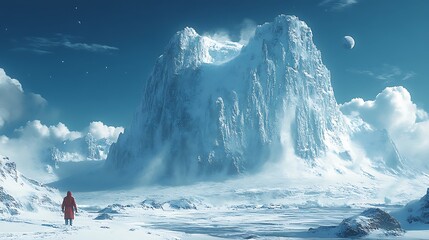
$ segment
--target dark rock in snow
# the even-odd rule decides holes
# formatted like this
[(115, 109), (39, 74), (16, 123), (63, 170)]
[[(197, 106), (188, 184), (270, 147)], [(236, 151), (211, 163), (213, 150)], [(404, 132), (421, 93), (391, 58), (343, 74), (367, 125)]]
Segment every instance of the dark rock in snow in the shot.
[(3, 187), (0, 187), (0, 203), (4, 205), (4, 208), (0, 207), (0, 214), (7, 213), (11, 214), (12, 215), (16, 215), (20, 212), (17, 211), (22, 207), (12, 196), (5, 192)]
[(340, 237), (359, 237), (367, 235), (372, 232), (376, 230), (381, 230), (387, 235), (395, 236), (400, 235), (404, 232), (400, 225), (400, 223), (388, 213), (378, 208), (371, 208), (366, 210), (359, 215), (343, 220), (338, 227), (340, 231), (336, 234)]
[(160, 203), (153, 199), (145, 199), (141, 204), (143, 208), (150, 209), (163, 209), (162, 204), (163, 203)]
[(183, 199), (171, 200), (166, 202), (165, 204), (168, 204), (169, 207), (173, 209), (197, 209), (195, 205), (190, 201), (188, 199), (182, 198)]
[(113, 218), (113, 217), (106, 213), (103, 213), (99, 215), (95, 218), (93, 219), (96, 220), (112, 220)]
[(6, 178), (7, 175), (10, 176), (17, 182), (18, 176), (16, 168), (16, 163), (14, 162), (10, 162), (8, 157), (3, 157), (4, 162), (1, 163), (0, 170), (0, 176), (1, 174), (2, 178)]
[(315, 229), (311, 228), (309, 230), (310, 232), (315, 233), (326, 235), (330, 235), (339, 237), (344, 238), (355, 238), (367, 236), (371, 233), (376, 232), (381, 233), (386, 236), (398, 236), (403, 234), (404, 232), (400, 224), (396, 219), (386, 212), (378, 208), (371, 208), (366, 210), (360, 214), (349, 218), (344, 219), (338, 226), (325, 226), (319, 227)]
[(100, 213), (104, 213), (115, 214), (119, 214), (121, 210), (122, 210), (126, 207), (120, 204), (111, 204), (113, 205), (109, 205), (105, 208), (97, 212)]

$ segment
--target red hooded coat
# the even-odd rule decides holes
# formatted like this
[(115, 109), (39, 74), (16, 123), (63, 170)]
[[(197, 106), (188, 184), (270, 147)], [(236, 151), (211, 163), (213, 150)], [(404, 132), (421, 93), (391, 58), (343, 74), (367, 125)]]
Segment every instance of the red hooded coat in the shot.
[(74, 211), (77, 211), (77, 207), (75, 201), (75, 200), (72, 196), (71, 192), (69, 190), (66, 197), (64, 197), (62, 205), (62, 210), (64, 213), (64, 219), (74, 219)]

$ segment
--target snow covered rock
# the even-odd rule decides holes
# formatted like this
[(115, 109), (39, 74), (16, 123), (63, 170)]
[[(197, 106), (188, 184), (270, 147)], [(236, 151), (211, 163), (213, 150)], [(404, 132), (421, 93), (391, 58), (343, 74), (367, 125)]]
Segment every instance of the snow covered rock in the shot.
[(413, 201), (409, 203), (402, 209), (398, 211), (393, 212), (392, 214), (405, 223), (406, 221), (408, 224), (417, 223), (429, 224), (429, 189), (428, 187), (426, 195), (424, 195), (421, 199)]
[(173, 210), (182, 210), (197, 209), (196, 205), (190, 200), (185, 198), (178, 198), (180, 199), (176, 199), (159, 202), (159, 201), (152, 199), (145, 199), (141, 204), (142, 207), (146, 209), (152, 209)]
[(108, 167), (116, 169), (144, 169), (148, 179), (185, 181), (201, 177), (223, 176), (258, 170), (265, 162), (278, 159), (283, 152), (290, 151), (311, 165), (315, 164), (314, 159), (325, 155), (328, 150), (340, 154), (346, 150), (343, 142), (347, 137), (347, 128), (334, 96), (330, 80), (330, 73), (323, 63), (320, 52), (313, 43), (311, 28), (294, 16), (279, 15), (272, 23), (263, 24), (256, 29), (255, 35), (245, 47), (229, 42), (221, 43), (197, 34), (192, 28), (186, 28), (175, 35), (168, 45), (163, 55), (160, 56), (146, 85), (142, 100), (131, 125), (112, 147), (106, 163)]
[(113, 205), (109, 205), (105, 208), (97, 212), (100, 213), (115, 214), (119, 214), (120, 212), (120, 211), (124, 210), (126, 206), (124, 206), (120, 204), (111, 204)]
[(334, 235), (338, 237), (345, 238), (350, 238), (363, 237), (373, 233), (377, 234), (381, 234), (384, 236), (398, 236), (403, 234), (404, 232), (399, 222), (388, 213), (378, 208), (371, 208), (366, 210), (360, 214), (343, 220), (338, 226), (325, 226), (314, 229), (312, 228), (309, 229), (310, 232), (315, 233), (319, 235)]
[(112, 220), (113, 218), (112, 216), (107, 213), (101, 213), (103, 214), (99, 214), (96, 218), (93, 219), (96, 220)]
[(22, 206), (20, 203), (15, 200), (12, 196), (5, 192), (4, 188), (2, 187), (0, 187), (0, 215), (7, 214), (13, 215), (17, 215), (19, 213), (18, 208), (19, 210)]
[(403, 230), (399, 222), (388, 213), (378, 208), (370, 208), (358, 215), (344, 220), (341, 223), (338, 227), (339, 231), (337, 235), (340, 237), (359, 237), (367, 235), (374, 231), (381, 231), (386, 235), (390, 235), (395, 236), (403, 234)]
[(41, 209), (56, 210), (60, 209), (61, 198), (58, 191), (43, 185), (36, 181), (23, 176), (16, 168), (16, 164), (14, 162), (10, 161), (8, 157), (0, 156), (0, 216), (5, 216), (16, 215), (23, 211), (35, 212)]
[(162, 203), (160, 203), (153, 199), (145, 199), (141, 204), (142, 207), (146, 209), (163, 209)]
[(183, 209), (187, 210), (192, 209), (197, 209), (197, 208), (190, 200), (183, 198), (179, 199), (173, 200), (168, 201), (163, 204), (163, 209), (169, 209), (167, 208), (178, 210)]

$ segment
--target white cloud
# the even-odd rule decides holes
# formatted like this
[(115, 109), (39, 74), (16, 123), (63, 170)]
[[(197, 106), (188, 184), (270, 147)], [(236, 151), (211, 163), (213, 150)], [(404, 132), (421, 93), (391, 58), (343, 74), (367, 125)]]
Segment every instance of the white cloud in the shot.
[(380, 80), (391, 80), (396, 78), (397, 77), (402, 75), (402, 72), (400, 68), (396, 66), (384, 65), (383, 68), (383, 72), (375, 75), (376, 78)]
[(339, 11), (349, 7), (358, 3), (358, 1), (356, 0), (323, 0), (323, 1), (319, 3), (319, 6), (327, 7), (329, 10), (334, 11)]
[(416, 74), (413, 72), (408, 72), (404, 74), (402, 78), (402, 80), (407, 80), (413, 78)]
[(8, 123), (15, 121), (19, 121), (25, 119), (43, 109), (47, 103), (45, 99), (41, 96), (37, 94), (32, 93), (28, 93), (23, 90), (22, 86), (19, 81), (10, 77), (6, 75), (5, 71), (0, 67), (0, 129)]
[(116, 50), (120, 50), (116, 47), (114, 47), (106, 45), (97, 44), (77, 43), (73, 43), (69, 41), (64, 41), (63, 43), (62, 41), (62, 46), (72, 49), (77, 50), (83, 50), (93, 52), (107, 52)]
[(417, 116), (417, 106), (412, 102), (410, 93), (403, 87), (388, 87), (376, 96), (375, 100), (371, 100), (365, 101), (360, 98), (356, 98), (342, 105), (341, 110), (346, 114), (350, 115), (357, 114), (363, 118), (367, 122), (380, 129), (384, 128), (391, 132), (411, 127), (416, 122)]
[(23, 52), (31, 52), (37, 54), (43, 55), (48, 54), (52, 54), (52, 52), (50, 51), (33, 48), (25, 47), (18, 47), (16, 48), (11, 49), (12, 51)]
[(40, 120), (35, 120), (27, 122), (26, 126), (18, 128), (16, 131), (21, 138), (28, 139), (36, 139), (39, 141), (44, 141), (48, 143), (55, 143), (68, 140), (74, 140), (78, 138), (82, 137), (82, 133), (75, 131), (70, 131), (66, 125), (60, 122), (56, 125), (49, 126), (42, 124)]
[(349, 102), (345, 103), (341, 106), (341, 110), (344, 114), (358, 116), (371, 125), (379, 129), (386, 129), (389, 133), (396, 144), (400, 152), (410, 161), (416, 164), (417, 166), (428, 167), (427, 158), (429, 155), (429, 140), (427, 136), (429, 136), (429, 121), (428, 114), (422, 109), (418, 108), (416, 104), (412, 101), (410, 93), (403, 87), (388, 87), (378, 94), (374, 100), (364, 100), (360, 98), (353, 99)]
[(50, 126), (49, 128), (52, 136), (53, 135), (56, 139), (67, 140), (74, 140), (78, 138), (82, 137), (82, 133), (74, 131), (70, 131), (65, 124), (64, 124), (60, 122), (55, 126)]
[(116, 142), (117, 138), (118, 138), (119, 134), (124, 132), (124, 128), (122, 127), (118, 127), (108, 126), (103, 123), (99, 121), (95, 121), (90, 123), (88, 132), (96, 139), (100, 139), (104, 138), (109, 140), (112, 142)]
[(350, 70), (350, 72), (368, 76), (375, 79), (380, 80), (387, 82), (398, 81), (403, 81), (411, 79), (415, 77), (416, 73), (412, 71), (405, 71), (398, 67), (393, 65), (388, 64), (384, 64), (377, 70)]
[(64, 48), (68, 49), (85, 51), (103, 53), (107, 53), (119, 50), (119, 48), (107, 45), (100, 44), (94, 43), (89, 43), (77, 42), (77, 37), (62, 34), (58, 34), (54, 37), (27, 37), (23, 46), (12, 49), (18, 51), (28, 51), (33, 52), (39, 54), (47, 54), (52, 53), (52, 50), (59, 48)]

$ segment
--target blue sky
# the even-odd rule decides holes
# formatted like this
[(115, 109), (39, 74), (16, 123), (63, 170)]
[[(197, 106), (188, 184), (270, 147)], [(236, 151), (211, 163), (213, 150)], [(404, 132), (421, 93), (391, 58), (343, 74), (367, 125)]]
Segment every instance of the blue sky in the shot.
[[(45, 110), (21, 121), (39, 119), (48, 124), (64, 123), (72, 129), (82, 129), (92, 121), (99, 121), (116, 126), (128, 126), (139, 102), (144, 84), (156, 60), (174, 33), (188, 25), (201, 34), (221, 32), (227, 32), (233, 40), (238, 40), (240, 31), (246, 25), (272, 21), (279, 14), (292, 14), (305, 21), (312, 29), (316, 46), (321, 50), (324, 63), (331, 72), (333, 88), (338, 102), (343, 103), (353, 98), (374, 99), (376, 95), (389, 86), (403, 85), (411, 94), (414, 103), (424, 110), (429, 111), (429, 98), (426, 92), (429, 86), (429, 66), (426, 59), (429, 55), (429, 1), (361, 0), (279, 1), (275, 0), (255, 1), (224, 0), (214, 1), (165, 1), (125, 1), (41, 0), (37, 1), (16, 0), (0, 2), (0, 67), (11, 77), (19, 80), (25, 91), (40, 94), (46, 101)], [(343, 35), (352, 35), (356, 41), (355, 49), (347, 50), (342, 47)], [(6, 132), (14, 129), (24, 122), (17, 121), (0, 130)]]

